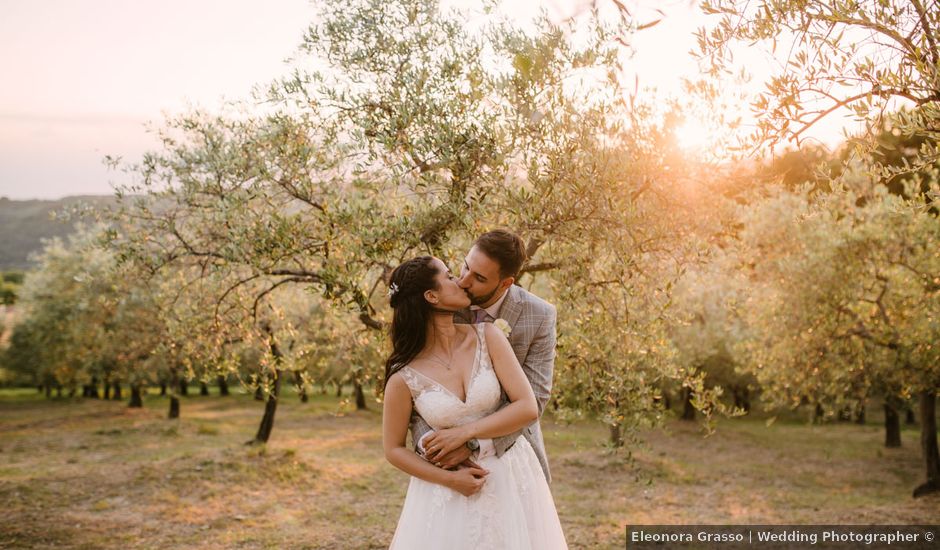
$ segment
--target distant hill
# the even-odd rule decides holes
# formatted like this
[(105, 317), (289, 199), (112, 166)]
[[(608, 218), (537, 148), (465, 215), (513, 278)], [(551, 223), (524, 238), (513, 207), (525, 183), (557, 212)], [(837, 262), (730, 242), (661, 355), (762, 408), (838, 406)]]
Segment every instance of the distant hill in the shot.
[(15, 269), (27, 269), (33, 266), (29, 259), (30, 254), (42, 250), (42, 240), (54, 237), (64, 237), (74, 231), (76, 220), (65, 222), (53, 218), (52, 213), (65, 211), (82, 203), (87, 204), (95, 208), (106, 208), (116, 203), (114, 196), (74, 196), (56, 200), (13, 200), (0, 196), (0, 271)]

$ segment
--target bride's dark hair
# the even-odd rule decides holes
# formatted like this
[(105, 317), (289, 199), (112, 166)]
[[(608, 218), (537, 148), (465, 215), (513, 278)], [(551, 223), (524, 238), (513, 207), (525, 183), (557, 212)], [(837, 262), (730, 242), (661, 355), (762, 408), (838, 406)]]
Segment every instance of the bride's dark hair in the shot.
[(389, 286), (391, 295), (390, 304), (393, 309), (393, 317), (390, 333), (393, 349), (385, 364), (385, 386), (393, 374), (409, 363), (425, 347), (427, 336), (427, 329), (433, 310), (432, 306), (424, 297), (425, 291), (437, 289), (437, 281), (438, 269), (432, 264), (433, 256), (420, 256), (407, 261), (398, 266), (391, 274)]

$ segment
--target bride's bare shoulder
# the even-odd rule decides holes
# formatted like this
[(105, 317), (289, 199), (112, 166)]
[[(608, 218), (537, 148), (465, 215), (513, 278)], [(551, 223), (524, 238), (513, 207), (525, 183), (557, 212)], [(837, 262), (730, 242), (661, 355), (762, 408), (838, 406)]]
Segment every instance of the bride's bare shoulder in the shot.
[(411, 393), (404, 374), (400, 371), (406, 367), (402, 367), (390, 375), (385, 386), (384, 392), (387, 397), (391, 393)]
[(494, 338), (500, 338), (504, 340), (506, 339), (505, 333), (493, 323), (484, 323), (484, 335), (488, 344), (492, 343), (494, 340)]
[(408, 368), (410, 368), (409, 365), (402, 365), (394, 370), (394, 371), (388, 378), (386, 385), (386, 387), (393, 385), (391, 384), (402, 385), (406, 385), (406, 381), (405, 377), (406, 375), (403, 371)]

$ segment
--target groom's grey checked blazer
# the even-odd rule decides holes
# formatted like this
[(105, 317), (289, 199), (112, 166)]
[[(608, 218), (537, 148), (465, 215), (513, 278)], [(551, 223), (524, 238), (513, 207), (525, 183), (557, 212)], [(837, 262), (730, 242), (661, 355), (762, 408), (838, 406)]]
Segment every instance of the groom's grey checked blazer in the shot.
[[(556, 343), (556, 310), (554, 306), (516, 285), (512, 285), (507, 291), (507, 295), (499, 310), (498, 317), (507, 321), (510, 327), (509, 342), (532, 387), (541, 417), (551, 393)], [(539, 421), (537, 419), (533, 424), (511, 435), (492, 439), (498, 456), (502, 456), (512, 445), (520, 434), (530, 442), (541, 465), (546, 478), (550, 483), (551, 477)], [(414, 410), (411, 420), (412, 441), (417, 442), (431, 428)], [(469, 323), (473, 319), (468, 309), (455, 315), (455, 323)], [(501, 407), (509, 403), (508, 398), (503, 391)]]

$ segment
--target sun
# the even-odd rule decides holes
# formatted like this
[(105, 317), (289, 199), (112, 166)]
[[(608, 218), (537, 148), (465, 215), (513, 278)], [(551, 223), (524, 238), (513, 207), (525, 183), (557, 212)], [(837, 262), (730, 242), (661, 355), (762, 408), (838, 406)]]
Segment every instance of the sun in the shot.
[(679, 147), (687, 152), (700, 154), (708, 152), (714, 147), (715, 141), (715, 136), (713, 130), (699, 120), (693, 119), (686, 119), (675, 131), (675, 136)]

